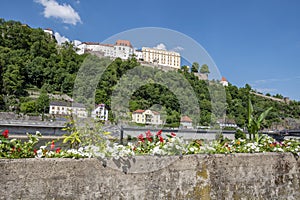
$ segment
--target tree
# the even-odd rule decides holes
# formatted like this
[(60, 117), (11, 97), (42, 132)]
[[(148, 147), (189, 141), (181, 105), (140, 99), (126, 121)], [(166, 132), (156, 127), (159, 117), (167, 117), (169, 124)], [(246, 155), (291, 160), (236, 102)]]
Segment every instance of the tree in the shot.
[(193, 62), (191, 70), (191, 72), (198, 73), (199, 71), (199, 63), (195, 62)]
[(24, 84), (23, 86), (24, 81), (24, 77), (21, 75), (20, 71), (20, 67), (17, 65), (8, 65), (8, 66), (3, 76), (3, 87), (5, 92), (9, 95), (14, 95), (19, 96), (25, 93), (24, 88)]
[(200, 73), (205, 74), (209, 74), (210, 73), (209, 68), (206, 64), (203, 64), (200, 69)]
[(42, 87), (41, 92), (40, 90), (40, 94), (36, 102), (36, 108), (37, 112), (41, 113), (45, 113), (47, 112), (49, 108), (50, 100), (46, 90), (45, 87)]

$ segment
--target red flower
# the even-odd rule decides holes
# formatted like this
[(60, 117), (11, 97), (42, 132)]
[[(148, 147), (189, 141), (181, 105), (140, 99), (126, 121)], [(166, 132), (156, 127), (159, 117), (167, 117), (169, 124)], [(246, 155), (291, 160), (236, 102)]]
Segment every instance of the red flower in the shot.
[(171, 135), (172, 137), (176, 137), (176, 134), (172, 132)]
[(145, 133), (147, 138), (150, 138), (152, 135), (150, 131), (151, 130), (149, 130)]
[(142, 142), (144, 142), (144, 139), (143, 134), (140, 134), (138, 137), (138, 139)]
[(56, 153), (60, 153), (61, 149), (62, 148), (57, 148), (56, 151)]
[(50, 146), (50, 148), (52, 151), (55, 147), (54, 140), (53, 140)]
[(158, 136), (161, 143), (165, 142), (164, 141), (163, 137), (160, 135)]
[(149, 129), (146, 133), (146, 137), (148, 140), (148, 141), (152, 142), (152, 136), (153, 136), (150, 131)]
[(34, 149), (34, 153), (36, 156), (37, 152), (37, 149)]
[(160, 130), (155, 134), (158, 136), (160, 136), (162, 134), (162, 130)]
[(4, 138), (8, 138), (8, 133), (10, 132), (6, 129), (7, 130), (3, 131), (2, 136), (4, 136)]

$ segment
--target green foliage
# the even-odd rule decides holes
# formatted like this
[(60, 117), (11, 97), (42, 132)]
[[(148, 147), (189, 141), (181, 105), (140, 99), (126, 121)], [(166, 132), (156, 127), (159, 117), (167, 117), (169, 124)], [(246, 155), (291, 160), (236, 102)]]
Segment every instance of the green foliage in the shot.
[(191, 72), (198, 73), (199, 69), (199, 63), (195, 62), (193, 62), (191, 70)]
[[(82, 78), (91, 82), (99, 78), (94, 75), (98, 74), (99, 59), (95, 56), (89, 56), (88, 60), (86, 55), (77, 55), (74, 46), (70, 43), (65, 43), (59, 46), (55, 39), (41, 29), (34, 29), (15, 21), (6, 21), (1, 18), (0, 23), (1, 34), (0, 39), (0, 90), (0, 110), (9, 111), (22, 112), (26, 113), (35, 112), (43, 113), (48, 111), (48, 100), (45, 93), (65, 93), (73, 96), (74, 82), (80, 67), (85, 66), (88, 74), (87, 77)], [(183, 66), (181, 71), (168, 73), (162, 72), (154, 73), (152, 69), (145, 68), (142, 70), (137, 70), (137, 75), (144, 78), (150, 75), (155, 78), (163, 80), (169, 78), (171, 83), (176, 89), (175, 93), (182, 93), (186, 89), (178, 83), (178, 79), (176, 75), (180, 74), (187, 80), (192, 87), (197, 97), (199, 107), (201, 111), (199, 116), (195, 116), (201, 125), (215, 125), (217, 119), (221, 116), (215, 116), (211, 113), (219, 113), (225, 105), (226, 107), (226, 114), (232, 119), (234, 119), (238, 126), (243, 128), (247, 126), (248, 113), (247, 108), (248, 96), (250, 96), (254, 108), (253, 113), (254, 116), (263, 112), (265, 108), (272, 106), (274, 108), (268, 112), (268, 117), (264, 120), (266, 126), (283, 121), (286, 118), (299, 118), (300, 112), (300, 103), (296, 101), (292, 101), (288, 104), (274, 101), (250, 94), (252, 90), (251, 86), (247, 84), (243, 87), (239, 88), (230, 84), (225, 88), (226, 92), (226, 102), (220, 102), (221, 96), (218, 92), (221, 86), (217, 81), (208, 81), (199, 80), (194, 74), (189, 72), (186, 66)], [(134, 91), (125, 90), (127, 95), (131, 95), (131, 99), (129, 103), (129, 108), (131, 112), (138, 109), (147, 109), (156, 104), (161, 105), (166, 108), (167, 115), (166, 120), (167, 126), (175, 126), (179, 125), (181, 110), (178, 99), (174, 93), (164, 86), (154, 83), (154, 78), (148, 78), (143, 86)], [(111, 98), (116, 86), (121, 79), (126, 78), (127, 73), (131, 70), (136, 68), (140, 64), (134, 58), (123, 61), (118, 57), (106, 68), (98, 84), (96, 91), (92, 91), (86, 86), (79, 88), (78, 92), (86, 95), (88, 99), (82, 98), (79, 102), (92, 104), (91, 99), (95, 99), (95, 103), (105, 103), (110, 111), (111, 105)], [(46, 92), (43, 91), (33, 106), (33, 99), (20, 100), (20, 98), (28, 95), (26, 91), (30, 88), (35, 88), (39, 91), (42, 87)], [(205, 64), (200, 67), (200, 73), (209, 74), (209, 67)], [(199, 64), (194, 61), (191, 71), (195, 72), (199, 70)], [(135, 85), (138, 79), (135, 77), (126, 81)], [(115, 117), (109, 111), (109, 119), (113, 121)], [(190, 109), (189, 105), (184, 105), (183, 111)], [(189, 101), (189, 95), (184, 97), (185, 101)], [(278, 98), (284, 98), (279, 94), (274, 96)], [(209, 84), (210, 92), (208, 89)]]
[(206, 64), (203, 64), (200, 69), (200, 73), (207, 74), (209, 74), (210, 73), (209, 68)]
[(247, 124), (249, 134), (249, 138), (255, 139), (256, 142), (258, 142), (259, 138), (258, 132), (260, 131), (261, 127), (262, 124), (265, 119), (270, 111), (272, 110), (272, 107), (269, 108), (260, 114), (259, 117), (255, 117), (253, 114), (254, 110), (253, 111), (253, 106), (249, 97), (248, 102), (248, 126)]
[(39, 139), (37, 138), (41, 136), (38, 132), (36, 135), (27, 134), (28, 140), (23, 142), (21, 140), (17, 139), (9, 139), (8, 132), (8, 130), (5, 130), (0, 137), (0, 158), (7, 158), (11, 159), (24, 158), (31, 158), (35, 157), (36, 153), (35, 145), (38, 143)]
[(246, 139), (246, 134), (242, 131), (238, 129), (237, 128), (235, 135), (235, 139), (240, 139), (238, 138), (242, 139)]

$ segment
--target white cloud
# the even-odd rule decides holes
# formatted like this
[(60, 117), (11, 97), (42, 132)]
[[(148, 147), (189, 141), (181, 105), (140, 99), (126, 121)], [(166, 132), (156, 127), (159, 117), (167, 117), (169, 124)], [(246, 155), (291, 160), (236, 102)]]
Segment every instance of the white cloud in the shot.
[(64, 36), (62, 36), (57, 32), (56, 31), (54, 35), (55, 37), (55, 38), (57, 41), (59, 45), (65, 42), (69, 42), (69, 39)]
[(179, 52), (184, 50), (184, 48), (180, 46), (178, 46), (174, 48), (170, 51), (172, 51)]
[(36, 0), (34, 1), (44, 6), (44, 13), (43, 11), (44, 17), (49, 18), (51, 17), (60, 19), (64, 22), (63, 23), (75, 25), (78, 23), (81, 23), (81, 19), (79, 15), (69, 4), (65, 4), (65, 3), (61, 5), (57, 2), (54, 0)]
[(167, 50), (166, 47), (167, 46), (162, 43), (158, 44), (157, 46), (153, 47), (154, 49)]

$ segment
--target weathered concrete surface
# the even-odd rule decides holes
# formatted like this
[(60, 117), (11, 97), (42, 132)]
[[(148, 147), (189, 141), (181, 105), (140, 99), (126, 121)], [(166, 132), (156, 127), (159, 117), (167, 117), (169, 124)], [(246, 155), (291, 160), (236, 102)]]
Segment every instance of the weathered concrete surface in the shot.
[(0, 199), (198, 199), (296, 199), (300, 199), (300, 159), (296, 159), (291, 153), (261, 153), (256, 154), (212, 155), (192, 155), (180, 157), (164, 157), (144, 156), (128, 159), (103, 161), (96, 159), (36, 159), (0, 160), (0, 167), (1, 171), (0, 178)]

